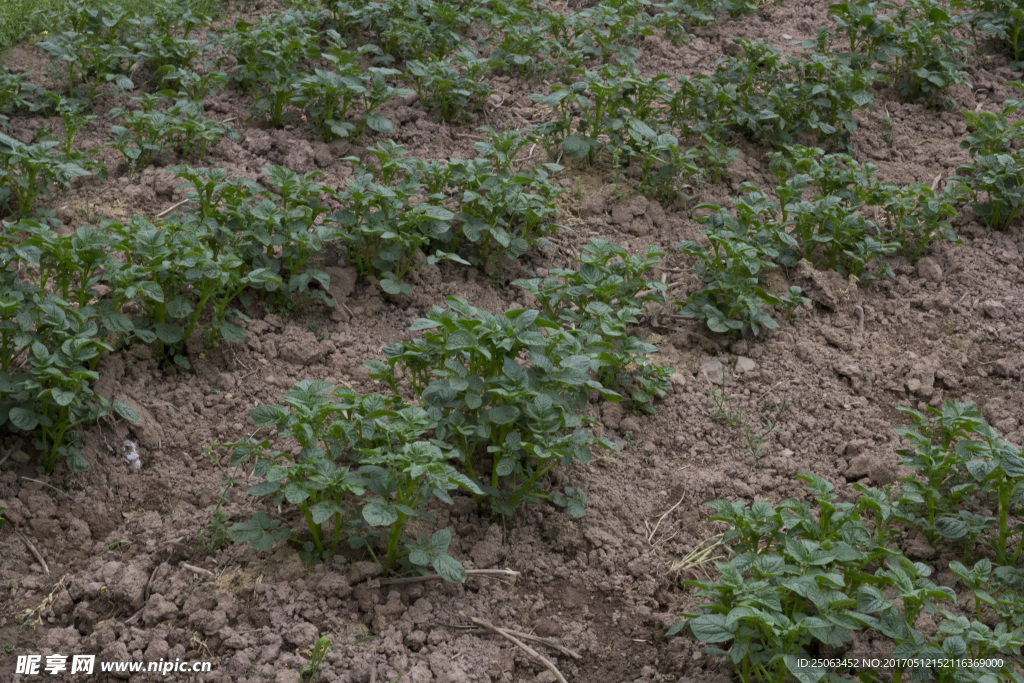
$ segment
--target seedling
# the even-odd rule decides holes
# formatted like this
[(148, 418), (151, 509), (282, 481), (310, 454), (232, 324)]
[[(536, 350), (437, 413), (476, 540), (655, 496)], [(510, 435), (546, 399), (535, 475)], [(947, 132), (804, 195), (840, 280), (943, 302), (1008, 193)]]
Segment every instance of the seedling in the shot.
[[(300, 679), (305, 683), (313, 683), (320, 666), (330, 647), (330, 638), (327, 636), (321, 636), (314, 645), (311, 655), (309, 664), (300, 671)], [(305, 677), (308, 673), (308, 678)]]

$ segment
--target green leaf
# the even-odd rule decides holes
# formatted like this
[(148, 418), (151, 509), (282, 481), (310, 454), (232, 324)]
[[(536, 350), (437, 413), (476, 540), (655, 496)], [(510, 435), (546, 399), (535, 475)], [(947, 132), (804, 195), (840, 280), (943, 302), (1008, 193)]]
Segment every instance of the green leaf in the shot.
[(123, 418), (132, 422), (136, 422), (141, 419), (139, 414), (130, 406), (120, 400), (113, 400), (113, 409)]
[(516, 461), (513, 457), (502, 457), (498, 462), (495, 471), (499, 477), (506, 477), (512, 474), (515, 469)]
[(337, 513), (341, 512), (341, 508), (333, 501), (329, 500), (327, 501), (322, 501), (310, 507), (311, 516), (315, 524), (321, 524), (329, 519)]
[(430, 543), (430, 548), (435, 552), (445, 552), (450, 545), (452, 538), (451, 530), (445, 529), (439, 529), (431, 536)]
[(221, 336), (228, 342), (240, 344), (245, 342), (247, 334), (246, 330), (242, 326), (229, 322), (223, 322), (220, 327)]
[(716, 614), (704, 614), (689, 620), (687, 624), (694, 637), (705, 643), (720, 643), (727, 642), (733, 639), (735, 635), (733, 629), (728, 626), (724, 615)]
[(308, 499), (310, 494), (305, 485), (295, 481), (292, 481), (287, 484), (284, 489), (285, 498), (289, 503), (297, 505)]
[(34, 412), (22, 407), (16, 407), (11, 409), (8, 416), (12, 424), (18, 429), (24, 431), (31, 431), (37, 427), (39, 423), (38, 417)]
[(594, 144), (590, 138), (582, 135), (570, 135), (563, 140), (561, 146), (567, 157), (574, 158), (581, 158), (587, 155), (591, 150)]
[(256, 513), (249, 522), (235, 524), (228, 528), (228, 534), (235, 542), (249, 542), (258, 551), (267, 551), (278, 541), (287, 539), (292, 535), (289, 528), (279, 528), (281, 524), (280, 520), (273, 520), (263, 511)]
[(54, 400), (59, 406), (64, 407), (69, 405), (76, 399), (76, 393), (71, 391), (66, 391), (59, 388), (53, 388), (51, 394)]
[(168, 303), (166, 309), (168, 316), (174, 319), (182, 319), (188, 317), (194, 310), (191, 302), (183, 297), (177, 297)]
[(158, 323), (154, 325), (154, 332), (159, 340), (167, 344), (176, 344), (182, 341), (184, 337), (184, 333), (182, 329), (176, 326), (164, 323)]
[(965, 521), (957, 517), (947, 516), (938, 517), (935, 522), (935, 531), (945, 538), (953, 540), (960, 539), (967, 535), (969, 530)]
[(134, 326), (130, 319), (119, 313), (111, 313), (103, 317), (102, 321), (105, 328), (110, 331), (124, 333), (130, 333), (134, 331)]
[(363, 519), (371, 526), (384, 527), (389, 526), (398, 520), (398, 514), (394, 507), (386, 504), (383, 500), (373, 500), (363, 507), (362, 512)]
[(273, 405), (261, 405), (249, 411), (249, 415), (258, 426), (265, 427), (274, 425), (287, 414), (281, 407)]
[(489, 415), (490, 421), (496, 424), (503, 425), (512, 423), (518, 418), (520, 413), (519, 409), (511, 405), (500, 405), (491, 409)]
[(433, 560), (432, 565), (439, 575), (447, 581), (454, 583), (463, 583), (466, 579), (466, 572), (463, 566), (457, 560), (446, 553), (442, 553)]
[(826, 669), (808, 664), (801, 667), (799, 663), (801, 659), (808, 660), (805, 656), (803, 658), (788, 654), (784, 656), (784, 661), (788, 670), (800, 683), (815, 683), (825, 678), (826, 674)]
[(135, 334), (142, 342), (147, 344), (151, 344), (155, 343), (157, 339), (156, 334), (152, 330), (144, 329), (135, 329)]
[(389, 133), (393, 131), (393, 126), (389, 119), (378, 113), (371, 113), (365, 118), (366, 125), (371, 129), (377, 132), (385, 133)]
[[(411, 292), (411, 287), (406, 283), (397, 279), (390, 273), (386, 273), (379, 281), (382, 290), (387, 293), (393, 295), (397, 295)], [(391, 277), (386, 277), (387, 275), (391, 275)]]

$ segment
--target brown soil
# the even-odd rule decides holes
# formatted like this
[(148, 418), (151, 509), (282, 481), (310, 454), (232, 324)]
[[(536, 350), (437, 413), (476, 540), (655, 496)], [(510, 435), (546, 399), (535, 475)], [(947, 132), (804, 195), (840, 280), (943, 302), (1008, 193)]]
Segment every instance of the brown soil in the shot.
[[(804, 495), (793, 474), (816, 471), (849, 492), (848, 481), (885, 485), (899, 476), (893, 427), (903, 423), (895, 407), (935, 405), (945, 397), (975, 402), (1010, 442), (1024, 441), (1024, 271), (1024, 229), (996, 233), (980, 227), (966, 212), (956, 221), (963, 245), (941, 244), (915, 268), (895, 260), (896, 279), (860, 287), (833, 274), (795, 271), (786, 276), (812, 293), (817, 304), (797, 324), (729, 346), (692, 321), (650, 322), (638, 332), (660, 346), (659, 362), (677, 367), (672, 391), (653, 416), (633, 416), (610, 404), (599, 412), (607, 433), (623, 441), (622, 452), (564, 474), (588, 492), (588, 514), (580, 521), (543, 506), (528, 507), (507, 527), (482, 518), (468, 497), (434, 511), (440, 524), (456, 531), (451, 552), (470, 568), (511, 568), (522, 573), (516, 584), (472, 577), (464, 586), (436, 582), (381, 588), (378, 566), (355, 550), (308, 569), (290, 547), (266, 555), (234, 543), (212, 553), (200, 541), (227, 473), (203, 449), (253, 432), (246, 410), (277, 399), (294, 382), (308, 377), (373, 390), (362, 364), (388, 343), (409, 338), (408, 325), (447, 294), (495, 311), (528, 300), (507, 283), (516, 272), (488, 274), (464, 267), (423, 267), (412, 280), (413, 294), (399, 302), (384, 296), (374, 281), (353, 283), (344, 308), (334, 313), (316, 305), (252, 322), (245, 345), (194, 350), (194, 371), (160, 371), (144, 346), (103, 360), (102, 391), (127, 398), (143, 417), (139, 424), (103, 423), (85, 432), (88, 473), (39, 475), (33, 464), (8, 460), (0, 473), (0, 502), (11, 522), (0, 537), (0, 678), (8, 679), (17, 653), (95, 653), (102, 660), (210, 660), (214, 671), (194, 680), (296, 682), (318, 636), (330, 634), (332, 645), (318, 677), (323, 683), (553, 681), (545, 669), (506, 640), (467, 628), (471, 616), (556, 639), (582, 656), (579, 660), (545, 650), (569, 681), (584, 683), (729, 680), (720, 664), (687, 638), (664, 639), (664, 633), (695, 600), (671, 566), (715, 533), (703, 504), (719, 497), (749, 500)], [(1015, 78), (1003, 56), (984, 44), (971, 56), (971, 87), (955, 88), (957, 108), (931, 111), (879, 88), (875, 111), (864, 113), (855, 142), (860, 159), (878, 164), (882, 180), (905, 183), (949, 176), (964, 159), (962, 109), (990, 108), (1014, 94), (1002, 84)], [(571, 167), (563, 174), (571, 196), (562, 221), (573, 228), (529, 265), (546, 268), (566, 266), (591, 236), (602, 236), (636, 250), (653, 243), (667, 248), (698, 233), (687, 206), (664, 207), (613, 186), (605, 172)], [(324, 146), (302, 124), (276, 131), (242, 125), (251, 102), (232, 89), (207, 103), (213, 117), (235, 117), (241, 140), (216, 145), (206, 163), (252, 179), (269, 163), (301, 171), (323, 169), (325, 184), (338, 184), (349, 168), (337, 158), (363, 151), (343, 141)], [(707, 29), (678, 48), (655, 36), (641, 44), (644, 73), (708, 72), (730, 36), (761, 38), (784, 49), (826, 23), (825, 3), (798, 0)], [(391, 108), (399, 141), (414, 155), (441, 159), (472, 156), (477, 124), (521, 127), (545, 115), (527, 97), (542, 86), (498, 77), (495, 102), (479, 120), (458, 127), (436, 122), (412, 101)], [(111, 153), (111, 179), (59, 195), (51, 205), (68, 225), (142, 213), (151, 217), (182, 198), (164, 167), (131, 178)], [(695, 188), (696, 201), (724, 202), (744, 180), (770, 185), (765, 149), (745, 144), (727, 182)], [(711, 388), (726, 395), (721, 409), (753, 424), (759, 414), (778, 414), (778, 426), (754, 459), (742, 428), (719, 419)], [(241, 484), (223, 508), (232, 522), (250, 518), (254, 503), (243, 489), (256, 480), (240, 471)], [(43, 70), (40, 51), (21, 46), (4, 59), (12, 69)], [(14, 119), (14, 135), (29, 141), (38, 125), (59, 126), (59, 120)], [(102, 115), (83, 134), (81, 146), (100, 146), (110, 126)], [(142, 469), (125, 464), (124, 441), (137, 442)], [(50, 566), (48, 577), (14, 530), (31, 540)], [(892, 147), (883, 142), (881, 119), (887, 109), (895, 124)], [(41, 625), (29, 629), (16, 615), (40, 606)], [(30, 446), (9, 438), (0, 442), (0, 455)], [(689, 273), (671, 273), (684, 289), (696, 285)], [(739, 356), (753, 360), (752, 371), (736, 371)], [(707, 381), (722, 367), (722, 387)]]

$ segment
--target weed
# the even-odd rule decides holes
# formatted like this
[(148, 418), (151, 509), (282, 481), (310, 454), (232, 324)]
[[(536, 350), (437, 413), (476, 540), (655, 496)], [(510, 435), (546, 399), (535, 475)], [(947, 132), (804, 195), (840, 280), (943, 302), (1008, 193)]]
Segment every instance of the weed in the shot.
[(732, 401), (732, 396), (723, 391), (719, 391), (713, 388), (709, 389), (709, 398), (714, 410), (712, 418), (715, 422), (723, 426), (730, 427), (739, 427), (743, 422), (743, 417), (741, 412), (731, 410), (730, 406)]
[[(300, 671), (300, 679), (305, 683), (313, 683), (317, 673), (330, 647), (330, 638), (327, 636), (321, 636), (315, 643), (311, 654), (310, 663)], [(308, 678), (304, 677), (308, 674)]]

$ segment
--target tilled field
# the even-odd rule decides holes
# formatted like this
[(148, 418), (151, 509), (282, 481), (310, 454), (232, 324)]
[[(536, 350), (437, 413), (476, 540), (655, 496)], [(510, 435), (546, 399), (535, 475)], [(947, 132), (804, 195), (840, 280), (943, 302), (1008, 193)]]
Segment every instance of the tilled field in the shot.
[[(331, 643), (315, 680), (327, 682), (558, 681), (544, 664), (472, 619), (558, 641), (566, 650), (533, 644), (569, 682), (746, 680), (725, 658), (706, 654), (693, 634), (665, 634), (701, 601), (685, 580), (716, 580), (730, 550), (717, 542), (727, 526), (709, 521), (708, 501), (812, 500), (797, 474), (811, 472), (833, 483), (840, 500), (856, 500), (855, 484), (893, 491), (910, 474), (897, 451), (908, 444), (893, 431), (912, 422), (897, 406), (923, 410), (947, 400), (976, 403), (983, 418), (1010, 444), (1024, 443), (1024, 237), (1020, 219), (997, 231), (974, 216), (970, 200), (956, 202), (950, 221), (960, 243), (936, 239), (913, 264), (900, 249), (876, 258), (856, 275), (813, 258), (765, 271), (761, 283), (773, 293), (802, 289), (790, 323), (781, 305), (764, 309), (779, 325), (755, 335), (718, 334), (703, 320), (648, 301), (627, 333), (657, 347), (649, 361), (666, 368), (667, 393), (649, 403), (653, 414), (591, 395), (580, 410), (619, 451), (596, 449), (592, 461), (556, 468), (539, 480), (545, 491), (584, 490), (586, 515), (572, 516), (549, 500), (524, 504), (503, 517), (465, 490), (452, 490), (452, 505), (434, 499), (406, 529), (409, 538), (447, 528), (453, 538), (446, 552), (468, 569), (510, 569), (519, 576), (469, 576), (464, 583), (437, 581), (390, 585), (377, 554), (342, 542), (338, 553), (320, 563), (304, 564), (299, 544), (280, 542), (266, 553), (224, 537), (224, 528), (263, 512), (284, 520), (301, 541), (311, 541), (300, 508), (245, 493), (264, 480), (249, 461), (233, 467), (225, 443), (274, 432), (253, 422), (249, 410), (278, 403), (297, 382), (317, 379), (362, 394), (387, 390), (363, 363), (383, 359), (382, 348), (423, 336), (409, 327), (451, 296), (492, 313), (539, 306), (514, 280), (572, 267), (593, 238), (609, 240), (635, 255), (654, 245), (667, 252), (646, 277), (663, 284), (666, 298), (684, 302), (707, 283), (693, 271), (699, 259), (674, 247), (687, 239), (704, 245), (701, 203), (730, 207), (747, 182), (769, 191), (780, 184), (770, 158), (780, 139), (725, 123), (714, 134), (737, 153), (717, 174), (702, 156), (692, 176), (665, 193), (647, 192), (637, 163), (616, 171), (606, 131), (592, 138), (593, 159), (543, 135), (520, 148), (513, 166), (517, 172), (551, 162), (560, 230), (521, 256), (470, 265), (416, 255), (404, 291), (385, 292), (389, 275), (360, 272), (343, 246), (326, 240), (310, 262), (330, 276), (329, 286), (309, 288), (336, 304), (295, 296), (289, 306), (267, 297), (236, 305), (249, 317), (244, 343), (206, 343), (198, 332), (181, 349), (189, 369), (161, 356), (157, 345), (135, 340), (99, 356), (95, 393), (125, 402), (138, 421), (107, 417), (78, 428), (88, 471), (70, 472), (63, 459), (47, 474), (28, 433), (0, 432), (0, 505), (8, 522), (0, 531), (0, 676), (8, 680), (79, 680), (70, 674), (10, 677), (19, 654), (96, 654), (98, 661), (210, 660), (213, 671), (169, 680), (298, 682), (319, 637)], [(374, 167), (373, 145), (392, 139), (412, 158), (443, 162), (476, 158), (487, 132), (544, 126), (557, 110), (537, 100), (579, 77), (493, 65), (482, 79), (492, 88), (476, 109), (447, 122), (403, 80), (411, 55), (396, 59), (386, 81), (411, 93), (387, 100), (377, 110), (392, 126), (326, 142), (294, 102), (276, 128), (243, 84), (232, 82), (204, 98), (205, 117), (232, 125), (238, 136), (211, 142), (201, 162), (177, 149), (157, 149), (150, 163), (134, 169), (112, 144), (110, 113), (147, 91), (145, 66), (131, 72), (135, 91), (101, 85), (74, 148), (94, 150), (110, 171), (37, 201), (63, 224), (56, 232), (196, 209), (170, 168), (179, 163), (225, 169), (226, 177), (261, 181), (266, 166), (280, 165), (334, 190), (346, 187), (361, 163)], [(1007, 84), (1019, 77), (999, 43), (979, 31), (966, 46), (965, 82), (949, 86), (930, 102), (880, 81), (866, 88), (874, 104), (853, 111), (849, 140), (798, 129), (790, 141), (841, 151), (877, 168), (876, 180), (905, 187), (918, 182), (940, 194), (971, 156), (960, 144), (970, 132), (963, 112), (997, 112), (1020, 91)], [(700, 25), (683, 20), (687, 36), (674, 42), (660, 25), (634, 39), (636, 79), (668, 74), (667, 85), (715, 72), (720, 58), (746, 55), (737, 39), (761, 42), (797, 59), (820, 28), (837, 26), (825, 3), (789, 0)], [(947, 567), (965, 554), (953, 541), (934, 544), (907, 525), (891, 535), (891, 548), (933, 569), (932, 582), (954, 588), (958, 601), (935, 604), (996, 627), (996, 611), (975, 614), (974, 594)], [(43, 47), (29, 43), (6, 54), (4, 66), (42, 89), (66, 91)], [(61, 116), (16, 107), (5, 133), (29, 146), (45, 128), (64, 136)], [(228, 41), (237, 21), (255, 22), (287, 9), (272, 2), (229, 8), (210, 30)], [(895, 645), (876, 630), (862, 629), (834, 651), (851, 656), (890, 656)], [(474, 23), (461, 38), (482, 44), (499, 30)], [(928, 639), (936, 635), (941, 618), (924, 612), (915, 627)], [(223, 44), (212, 51), (229, 75), (237, 60)], [(584, 60), (587, 70), (625, 55), (622, 50)], [(586, 9), (571, 3), (549, 9), (571, 17)], [(883, 224), (876, 205), (863, 207), (864, 218)], [(301, 67), (328, 66), (318, 53)]]

